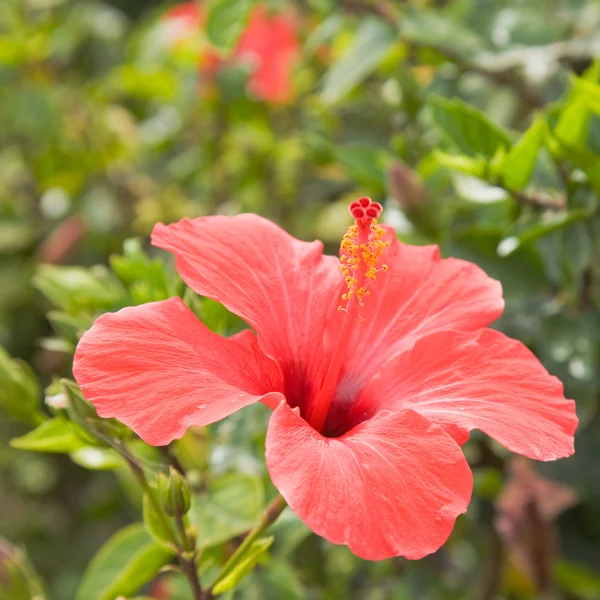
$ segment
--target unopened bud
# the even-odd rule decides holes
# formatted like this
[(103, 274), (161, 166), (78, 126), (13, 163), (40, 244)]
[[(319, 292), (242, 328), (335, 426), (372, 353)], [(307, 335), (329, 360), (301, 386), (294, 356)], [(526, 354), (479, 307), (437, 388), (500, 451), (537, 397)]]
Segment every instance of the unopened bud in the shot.
[(400, 205), (403, 211), (407, 213), (416, 210), (424, 202), (426, 195), (426, 190), (417, 173), (400, 160), (393, 163), (388, 172), (388, 185), (390, 194)]
[(184, 477), (175, 469), (171, 467), (170, 474), (168, 478), (163, 474), (159, 480), (159, 489), (162, 506), (171, 517), (176, 515), (183, 516), (189, 511), (191, 503), (191, 496), (189, 487)]

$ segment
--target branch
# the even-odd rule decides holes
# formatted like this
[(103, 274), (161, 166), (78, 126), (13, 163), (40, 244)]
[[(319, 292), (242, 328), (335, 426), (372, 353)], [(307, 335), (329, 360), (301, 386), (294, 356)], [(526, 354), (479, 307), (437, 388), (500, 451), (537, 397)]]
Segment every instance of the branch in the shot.
[(504, 190), (515, 198), (520, 204), (533, 206), (537, 208), (559, 212), (566, 208), (566, 200), (564, 196), (560, 195), (553, 197), (548, 194), (540, 192), (530, 192), (528, 193), (511, 189), (507, 187), (500, 182), (496, 182), (492, 184)]

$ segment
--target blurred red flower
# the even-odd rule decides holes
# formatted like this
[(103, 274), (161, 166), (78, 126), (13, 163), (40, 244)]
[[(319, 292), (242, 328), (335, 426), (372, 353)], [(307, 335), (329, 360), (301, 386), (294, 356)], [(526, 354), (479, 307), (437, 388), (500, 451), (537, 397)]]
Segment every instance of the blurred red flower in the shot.
[[(295, 21), (290, 14), (272, 13), (263, 5), (257, 4), (252, 9), (248, 23), (240, 37), (231, 57), (226, 62), (214, 51), (203, 52), (199, 67), (204, 74), (210, 75), (228, 62), (248, 63), (252, 71), (248, 81), (248, 89), (256, 97), (267, 102), (280, 104), (288, 102), (293, 98), (294, 92), (292, 77), (292, 70), (300, 51)], [(204, 24), (205, 16), (199, 4), (190, 2), (178, 5), (165, 13), (164, 20), (169, 23), (171, 30), (169, 37), (175, 44), (196, 34)]]
[(266, 438), (266, 459), (271, 478), (294, 512), (316, 533), (335, 543), (348, 545), (359, 557), (375, 560), (401, 555), (414, 560), (438, 549), (449, 536), (457, 516), (467, 510), (472, 488), (472, 474), (460, 448), (474, 428), (480, 429), (510, 450), (543, 461), (571, 455), (577, 420), (573, 402), (563, 397), (563, 387), (523, 344), (487, 327), (503, 310), (501, 286), (473, 264), (455, 258), (441, 259), (437, 246), (412, 247), (396, 240), (393, 229), (377, 225), (382, 206), (364, 197), (350, 206), (355, 222), (342, 241), (340, 258), (323, 255), (321, 242), (300, 242), (269, 221), (250, 213), (234, 217), (214, 216), (154, 226), (152, 244), (173, 252), (181, 278), (197, 293), (215, 299), (253, 327), (228, 339), (212, 333), (178, 297), (102, 315), (79, 342), (73, 367), (76, 379), (101, 416), (119, 418), (150, 444), (162, 445), (182, 436), (189, 426), (210, 424), (259, 400), (273, 409)]

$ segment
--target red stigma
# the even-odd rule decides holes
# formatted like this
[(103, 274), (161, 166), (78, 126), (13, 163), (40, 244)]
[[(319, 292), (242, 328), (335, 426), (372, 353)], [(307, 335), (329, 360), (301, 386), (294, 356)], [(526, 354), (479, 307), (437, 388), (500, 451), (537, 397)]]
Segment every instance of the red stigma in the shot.
[(370, 219), (377, 219), (381, 214), (383, 207), (377, 202), (373, 202), (369, 197), (363, 197), (358, 200), (351, 203), (349, 207), (349, 211), (353, 218), (357, 220), (363, 219), (366, 217)]

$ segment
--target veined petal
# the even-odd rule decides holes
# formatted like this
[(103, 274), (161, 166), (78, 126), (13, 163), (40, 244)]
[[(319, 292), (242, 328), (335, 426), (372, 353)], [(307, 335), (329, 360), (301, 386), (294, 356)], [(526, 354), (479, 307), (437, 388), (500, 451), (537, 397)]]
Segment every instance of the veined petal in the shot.
[(349, 385), (358, 389), (388, 361), (411, 347), (420, 338), (435, 332), (446, 330), (474, 331), (488, 325), (500, 316), (504, 306), (500, 283), (490, 278), (477, 266), (469, 262), (452, 258), (440, 260), (438, 246), (414, 246), (406, 245), (397, 240), (392, 229), (388, 228), (386, 239), (392, 243), (383, 253), (380, 261), (388, 265), (388, 271), (379, 274), (371, 287), (371, 294), (365, 300), (361, 313), (364, 320), (355, 327), (348, 345), (349, 351), (343, 380)]
[(192, 220), (186, 219), (168, 226), (161, 224), (155, 226), (152, 237), (153, 244), (175, 254), (178, 271), (187, 284), (198, 293), (217, 300), (257, 330), (259, 346), (265, 354), (278, 362), (287, 375), (286, 382), (296, 382), (298, 389), (286, 390), (287, 400), (296, 405), (309, 396), (312, 382), (319, 382), (325, 363), (322, 338), (329, 307), (340, 300), (342, 278), (337, 257), (322, 255), (323, 245), (317, 241), (309, 243), (297, 240), (273, 223), (256, 215), (246, 214), (234, 217), (214, 216)]
[(457, 516), (466, 511), (472, 488), (472, 475), (459, 446), (443, 430), (415, 412), (408, 410), (397, 413), (382, 411), (339, 438), (325, 438), (305, 422), (296, 412), (283, 402), (272, 414), (266, 439), (267, 462), (271, 478), (294, 512), (316, 533), (337, 544), (346, 544), (357, 556), (371, 560), (380, 560), (396, 556), (417, 559), (437, 550), (448, 538)]
[(189, 426), (209, 424), (261, 399), (272, 405), (280, 400), (281, 378), (277, 365), (262, 354), (252, 333), (247, 331), (229, 340), (210, 332), (177, 297), (168, 300), (127, 308), (101, 316), (79, 342), (75, 356), (73, 372), (86, 398), (94, 404), (100, 417), (116, 417), (130, 427), (150, 445), (163, 445), (181, 437)]
[[(477, 333), (442, 332), (423, 338), (417, 342), (412, 350), (386, 366), (370, 383), (364, 391), (365, 397), (376, 398), (379, 408), (411, 408), (442, 426), (460, 443), (466, 441), (469, 431), (477, 427), (511, 451), (539, 460), (551, 460), (571, 455), (574, 451), (574, 433), (578, 422), (573, 401), (564, 399), (562, 382), (549, 374), (537, 359), (523, 344), (496, 331), (486, 329)], [(358, 405), (365, 403), (359, 399)]]

